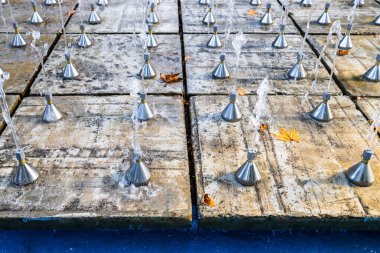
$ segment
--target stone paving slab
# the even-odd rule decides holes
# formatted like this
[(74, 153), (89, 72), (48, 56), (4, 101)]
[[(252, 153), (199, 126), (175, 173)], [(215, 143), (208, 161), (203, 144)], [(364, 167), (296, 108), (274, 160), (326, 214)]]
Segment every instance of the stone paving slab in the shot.
[[(311, 110), (313, 106), (320, 102), (320, 97), (311, 97), (304, 104), (304, 109), (299, 109), (302, 102), (301, 97), (287, 96), (270, 96), (268, 100), (268, 132), (260, 133), (261, 143), (256, 161), (263, 179), (255, 187), (243, 187), (234, 181), (234, 172), (246, 161), (246, 151), (253, 143), (253, 128), (250, 119), (257, 98), (253, 96), (245, 96), (240, 98), (239, 106), (244, 116), (240, 123), (227, 123), (221, 120), (220, 113), (228, 102), (225, 96), (197, 96), (191, 98), (192, 128), (197, 184), (199, 218), (200, 228), (239, 229), (291, 229), (295, 228), (316, 229), (379, 229), (380, 197), (379, 148), (375, 147), (375, 157), (371, 162), (376, 179), (375, 185), (365, 188), (351, 187), (341, 172), (361, 160), (361, 152), (370, 145), (366, 137), (370, 126), (348, 97), (335, 97), (329, 102), (335, 118), (332, 122), (322, 125), (311, 120), (304, 112)], [(279, 127), (296, 130), (301, 137), (301, 142), (283, 142), (275, 138), (272, 134), (277, 132)], [(216, 207), (211, 207), (201, 204), (200, 197), (207, 193), (215, 200)]]
[[(142, 26), (144, 14), (143, 13), (143, 7), (149, 1), (131, 0), (114, 0), (107, 6), (103, 10), (98, 8), (98, 12), (102, 19), (102, 23), (95, 25), (86, 25), (86, 33), (131, 33), (135, 32), (140, 33), (142, 30)], [(179, 29), (177, 0), (164, 0), (158, 6), (155, 11), (161, 23), (157, 25), (153, 29), (155, 33), (178, 33)], [(81, 19), (87, 24), (88, 17), (90, 13), (90, 2), (86, 1), (82, 8), (77, 10), (77, 14), (73, 16), (67, 28), (67, 33), (79, 33), (80, 31), (79, 26)], [(137, 20), (139, 26), (133, 27)], [(143, 28), (145, 32), (146, 30), (145, 24)]]
[[(323, 12), (324, 13), (326, 1), (313, 1), (313, 6), (310, 8), (301, 6), (298, 1), (294, 1), (287, 7), (290, 13), (298, 25), (299, 25), (305, 32), (310, 9), (312, 12), (312, 16), (310, 28), (310, 33), (317, 34), (328, 34), (331, 25), (326, 26), (318, 25), (316, 21)], [(374, 25), (373, 22), (380, 12), (380, 4), (373, 0), (366, 1), (364, 6), (358, 8), (353, 27), (352, 34), (379, 34), (380, 32), (379, 26)], [(329, 11), (329, 15), (331, 19), (331, 24), (336, 20), (341, 20), (342, 28), (345, 29), (347, 24), (347, 19), (352, 7), (352, 0), (338, 0), (332, 2)]]
[[(11, 112), (11, 113), (16, 109), (17, 105), (20, 100), (20, 96), (14, 95), (10, 95), (6, 96), (6, 97), (9, 108)], [(6, 125), (4, 120), (2, 116), (0, 119), (0, 131)], [(2, 112), (0, 108), (0, 113)]]
[[(41, 33), (58, 33), (61, 29), (62, 25), (58, 3), (57, 5), (49, 6), (41, 5), (42, 1), (38, 1), (38, 11), (41, 16), (45, 21), (42, 25), (33, 25), (28, 22), (30, 18), (33, 13), (33, 9), (31, 5), (31, 1), (19, 0), (11, 0), (12, 11), (14, 18), (19, 25), (20, 32), (25, 33), (29, 31), (37, 29), (41, 31)], [(0, 27), (0, 32), (7, 32), (14, 33), (14, 29), (12, 25), (13, 20), (10, 13), (8, 3), (3, 6), (3, 11), (6, 19), (7, 25), (5, 28), (3, 24)], [(64, 15), (64, 22), (66, 22), (69, 16), (66, 13), (71, 10), (73, 10), (78, 0), (67, 0), (62, 2), (62, 11)]]
[[(249, 4), (250, 1), (244, 0), (235, 0), (235, 11), (233, 24), (231, 28), (231, 33), (238, 32), (241, 30), (245, 33), (278, 33), (279, 29), (280, 20), (282, 13), (282, 8), (276, 1), (272, 1), (272, 7), (271, 11), (273, 22), (273, 24), (268, 26), (264, 26), (259, 23), (260, 20), (266, 11), (265, 3), (256, 7)], [(212, 29), (201, 23), (208, 10), (208, 7), (204, 5), (199, 5), (197, 0), (183, 0), (182, 3), (182, 7), (183, 29), (184, 33), (206, 33)], [(221, 32), (225, 32), (226, 16), (228, 12), (228, 1), (224, 1), (224, 3), (214, 3), (214, 8), (213, 13), (218, 23), (220, 33)], [(297, 29), (293, 24), (289, 18), (285, 32), (291, 34), (297, 34), (299, 33)], [(249, 10), (257, 12), (251, 16), (248, 12)]]
[[(213, 79), (211, 74), (213, 70), (219, 63), (219, 56), (222, 50), (210, 49), (205, 46), (210, 36), (211, 35), (184, 35), (186, 57), (191, 57), (186, 63), (187, 82), (189, 94), (228, 94), (232, 89), (235, 84), (245, 89), (247, 94), (254, 94), (262, 80), (268, 75), (272, 83), (271, 93), (291, 94), (303, 94), (309, 90), (311, 94), (321, 94), (325, 89), (325, 85), (319, 85), (328, 81), (328, 73), (320, 64), (319, 84), (313, 92), (310, 88), (314, 76), (313, 71), (317, 58), (308, 45), (305, 45), (305, 51), (304, 67), (308, 74), (306, 79), (298, 81), (292, 80), (288, 80), (287, 71), (297, 62), (296, 58), (301, 44), (302, 37), (297, 35), (287, 35), (287, 39), (289, 46), (287, 49), (279, 50), (272, 49), (271, 44), (277, 35), (245, 35), (248, 42), (242, 49), (241, 59), (237, 73), (235, 75), (236, 57), (231, 45), (226, 48), (226, 63), (232, 76), (231, 80), (219, 80)], [(335, 94), (342, 93), (334, 83), (331, 88), (331, 92)]]
[(380, 98), (362, 97), (363, 98), (358, 98), (356, 102), (361, 111), (365, 114), (367, 118), (372, 119), (373, 119), (376, 113), (380, 108)]
[[(365, 72), (375, 64), (376, 60), (376, 56), (380, 51), (380, 39), (376, 36), (352, 36), (352, 42), (354, 47), (348, 55), (338, 57), (336, 67), (336, 73), (340, 81), (349, 93), (355, 96), (380, 96), (380, 86), (375, 83), (366, 81), (362, 77)], [(325, 36), (311, 36), (309, 38), (314, 47), (321, 51), (322, 47), (325, 43), (326, 39)], [(332, 43), (327, 49), (327, 54), (324, 58), (329, 64), (329, 66), (332, 66), (332, 56), (334, 53), (334, 46)]]
[(41, 114), (44, 108), (43, 98), (31, 97), (24, 99), (14, 118), (15, 125), (19, 132), (27, 155), (27, 162), (40, 169), (40, 177), (34, 184), (21, 188), (14, 187), (10, 182), (11, 173), (16, 164), (14, 157), (14, 144), (8, 128), (0, 138), (0, 187), (3, 193), (0, 198), (0, 227), (46, 226), (51, 228), (56, 225), (93, 226), (97, 225), (127, 227), (157, 228), (170, 227), (174, 228), (191, 227), (191, 208), (187, 153), (181, 97), (149, 96), (149, 103), (157, 111), (156, 118), (140, 127), (140, 138), (144, 159), (151, 170), (152, 176), (150, 186), (138, 188), (130, 187), (124, 188), (119, 185), (120, 180), (130, 163), (133, 124), (131, 120), (134, 99), (129, 96), (110, 96), (104, 97), (78, 96), (58, 97), (54, 100), (64, 114), (64, 120), (53, 124), (46, 124), (41, 121)]
[[(29, 46), (25, 48), (12, 48), (7, 42), (12, 39), (13, 35), (9, 33), (9, 40), (5, 35), (0, 37), (0, 52), (1, 56), (0, 67), (5, 71), (10, 72), (10, 78), (4, 85), (4, 89), (6, 93), (25, 93), (27, 85), (29, 84), (39, 65), (39, 62), (36, 51), (31, 47)], [(51, 45), (55, 38), (55, 35), (45, 34), (41, 36), (41, 40), (36, 43), (40, 49), (45, 42)], [(29, 41), (32, 40), (31, 36), (25, 36), (24, 34), (24, 38)]]
[[(47, 81), (53, 85), (52, 93), (59, 94), (90, 94), (113, 93), (129, 93), (135, 89), (135, 84), (136, 76), (139, 72), (143, 64), (143, 52), (139, 40), (135, 41), (137, 46), (134, 46), (133, 39), (133, 35), (91, 35), (95, 41), (92, 47), (84, 49), (73, 47), (73, 62), (77, 69), (80, 73), (79, 80), (68, 80), (62, 81), (62, 74), (66, 61), (64, 58), (64, 42), (62, 38), (60, 40), (46, 63), (47, 75)], [(181, 54), (181, 49), (179, 36), (175, 35), (156, 35), (159, 44), (158, 48), (151, 51), (151, 63), (157, 73), (157, 78), (150, 80), (145, 80), (143, 87), (147, 93), (171, 93), (182, 94), (182, 82), (167, 84), (162, 81), (159, 77), (160, 73), (182, 73)], [(40, 74), (33, 85), (31, 92), (33, 94), (39, 94), (45, 92), (45, 85), (42, 78), (42, 74)], [(71, 35), (67, 38), (74, 43), (78, 37), (77, 35)]]

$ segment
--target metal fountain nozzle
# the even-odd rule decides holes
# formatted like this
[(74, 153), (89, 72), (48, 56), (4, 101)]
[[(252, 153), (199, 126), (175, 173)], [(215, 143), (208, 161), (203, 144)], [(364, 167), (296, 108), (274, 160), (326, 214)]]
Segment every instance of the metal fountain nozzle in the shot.
[(284, 32), (286, 25), (284, 24), (280, 24), (280, 30), (278, 35), (274, 41), (273, 40), (272, 47), (273, 47), (277, 49), (283, 49), (288, 47), (288, 44), (286, 40)]
[(260, 22), (260, 24), (265, 25), (271, 25), (273, 22), (271, 15), (271, 4), (269, 3), (267, 3), (266, 7), (266, 11), (264, 15), (261, 19)]
[(259, 182), (261, 180), (261, 176), (257, 166), (256, 165), (254, 161), (255, 157), (255, 152), (251, 149), (249, 149), (248, 152), (247, 156), (247, 160), (235, 173), (235, 180), (240, 184), (244, 186), (252, 186)]
[(132, 164), (126, 172), (124, 176), (124, 180), (126, 181), (128, 185), (132, 184), (138, 187), (148, 185), (149, 181), (151, 177), (150, 171), (146, 164), (142, 161), (142, 156), (138, 154), (135, 154), (133, 159), (133, 163)]
[(298, 80), (303, 79), (306, 77), (306, 73), (302, 63), (304, 55), (300, 52), (298, 52), (297, 55), (297, 62), (287, 73), (288, 78), (292, 80)]
[(333, 116), (329, 106), (328, 103), (331, 97), (330, 93), (326, 92), (323, 95), (323, 99), (321, 103), (310, 112), (309, 113), (310, 116), (315, 120), (319, 122), (328, 122), (332, 120), (333, 118)]
[(214, 25), (216, 22), (216, 20), (212, 12), (213, 5), (211, 4), (208, 5), (208, 10), (202, 21), (204, 23), (202, 24), (209, 25)]
[(225, 64), (225, 59), (226, 57), (224, 53), (223, 52), (220, 56), (220, 62), (217, 67), (216, 67), (212, 73), (212, 77), (216, 79), (225, 79), (230, 77), (229, 71), (228, 70)]
[(36, 2), (34, 1), (32, 1), (33, 13), (29, 21), (32, 24), (38, 25), (44, 22), (44, 21), (40, 15), (39, 15)]
[(146, 43), (147, 48), (154, 48), (158, 46), (157, 40), (156, 39), (154, 35), (153, 34), (153, 24), (150, 23), (147, 25), (148, 29), (147, 44)]
[(306, 7), (311, 7), (313, 5), (313, 1), (311, 0), (302, 0), (300, 3), (301, 6)]
[(242, 114), (236, 102), (237, 98), (237, 95), (235, 91), (234, 91), (230, 93), (229, 98), (229, 103), (222, 112), (221, 114), (221, 118), (226, 121), (229, 122), (237, 122), (241, 120), (242, 116)]
[(380, 54), (378, 54), (376, 58), (376, 62), (362, 77), (368, 81), (375, 82), (380, 82)]
[(348, 169), (344, 172), (346, 177), (348, 181), (357, 186), (366, 187), (372, 185), (375, 181), (373, 173), (370, 165), (369, 162), (373, 154), (373, 152), (369, 149), (368, 149), (363, 152), (362, 159), (363, 160)]
[(17, 22), (13, 22), (13, 26), (15, 31), (15, 33), (14, 37), (12, 41), (12, 47), (20, 48), (22, 47), (26, 47), (27, 43), (20, 33), (19, 30)]
[(154, 115), (148, 104), (146, 100), (146, 94), (143, 92), (141, 92), (140, 95), (140, 103), (138, 104), (137, 111), (137, 119), (140, 121), (148, 121), (148, 120), (153, 118), (154, 116)]
[(93, 3), (91, 3), (91, 11), (88, 19), (88, 23), (92, 25), (100, 24), (102, 21), (101, 17), (99, 15), (96, 11), (95, 8), (95, 4)]
[(45, 0), (45, 5), (47, 6), (51, 6), (57, 4), (57, 1), (55, 0)]
[(317, 24), (322, 25), (327, 25), (331, 23), (331, 20), (329, 16), (328, 11), (330, 7), (330, 3), (326, 3), (324, 12), (321, 15), (317, 20)]
[(13, 183), (18, 186), (23, 186), (32, 183), (38, 179), (39, 175), (39, 171), (35, 168), (27, 164), (25, 154), (22, 149), (17, 149), (16, 152), (16, 159), (18, 160), (18, 164), (16, 168), (16, 170), (13, 175)]
[(339, 43), (338, 48), (341, 50), (349, 50), (353, 47), (350, 35), (352, 28), (352, 24), (349, 24), (348, 23), (346, 32), (344, 36)]
[(260, 0), (251, 0), (250, 3), (250, 4), (254, 6), (258, 6), (262, 4), (262, 1)]
[(108, 0), (98, 0), (96, 4), (100, 6), (107, 6), (109, 4)]
[(150, 12), (147, 17), (146, 20), (147, 23), (156, 24), (158, 24), (160, 22), (158, 16), (156, 14), (154, 8), (155, 10), (155, 3), (151, 3), (150, 7)]
[(380, 26), (380, 15), (378, 16), (377, 17), (373, 22), (374, 25)]
[(210, 48), (218, 48), (222, 47), (222, 44), (219, 38), (218, 33), (218, 27), (219, 26), (215, 25), (213, 27), (213, 34), (207, 43), (206, 46)]
[(69, 53), (65, 53), (65, 57), (67, 61), (66, 65), (63, 71), (63, 79), (66, 80), (71, 80), (77, 78), (79, 76), (79, 72), (76, 69), (72, 62), (72, 61), (71, 57)]
[(47, 104), (46, 103), (45, 109), (43, 113), (42, 120), (47, 123), (52, 123), (57, 121), (61, 119), (62, 118), (62, 114), (61, 113), (55, 105), (54, 106), (52, 94), (46, 94), (45, 97)]
[(208, 0), (200, 0), (197, 2), (201, 5), (207, 5), (211, 2)]
[(146, 79), (154, 79), (156, 76), (156, 72), (152, 66), (151, 67), (150, 60), (150, 54), (149, 52), (145, 52), (144, 55), (144, 64), (138, 75), (143, 78)]
[(86, 48), (91, 47), (93, 43), (92, 41), (86, 33), (84, 24), (80, 24), (80, 27), (81, 33), (77, 41), (77, 45), (82, 48)]

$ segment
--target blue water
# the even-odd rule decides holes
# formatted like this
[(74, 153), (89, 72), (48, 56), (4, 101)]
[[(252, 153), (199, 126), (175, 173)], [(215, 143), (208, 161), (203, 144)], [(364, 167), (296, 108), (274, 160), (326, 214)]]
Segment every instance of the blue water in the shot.
[(35, 252), (42, 253), (47, 252), (51, 253), (56, 252), (105, 252), (109, 253), (122, 252), (266, 252), (270, 253), (278, 252), (380, 252), (380, 232), (291, 232), (287, 231), (277, 232), (224, 232), (190, 231), (141, 231), (119, 230), (86, 230), (64, 231), (59, 230), (27, 231), (0, 231), (0, 252)]

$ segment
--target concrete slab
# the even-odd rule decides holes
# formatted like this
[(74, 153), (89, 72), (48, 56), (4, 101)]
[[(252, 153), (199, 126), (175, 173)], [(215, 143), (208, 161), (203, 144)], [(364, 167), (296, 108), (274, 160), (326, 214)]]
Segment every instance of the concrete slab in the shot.
[[(279, 29), (280, 20), (282, 13), (282, 7), (275, 1), (271, 1), (272, 5), (271, 13), (273, 20), (273, 24), (268, 26), (264, 26), (259, 23), (260, 20), (266, 11), (265, 3), (257, 7), (250, 5), (248, 0), (236, 0), (234, 8), (235, 12), (233, 19), (233, 24), (231, 28), (231, 32), (237, 32), (241, 30), (245, 33), (278, 33)], [(208, 7), (204, 5), (199, 5), (197, 1), (186, 1), (186, 0), (182, 2), (182, 7), (183, 29), (184, 33), (206, 33), (211, 30), (211, 27), (209, 28), (201, 22), (208, 11)], [(218, 23), (220, 33), (221, 32), (225, 32), (226, 18), (228, 11), (228, 1), (214, 3), (214, 8), (213, 13)], [(299, 33), (297, 29), (288, 18), (287, 26), (285, 32), (291, 34), (297, 34)], [(254, 14), (249, 14), (248, 11), (250, 11)]]
[[(61, 21), (60, 13), (58, 4), (51, 6), (46, 6), (40, 3), (45, 1), (38, 1), (38, 11), (41, 16), (46, 21), (40, 25), (34, 25), (29, 23), (30, 18), (33, 13), (33, 9), (30, 1), (18, 0), (11, 1), (12, 13), (14, 18), (19, 25), (20, 32), (25, 33), (37, 29), (42, 33), (56, 33), (60, 31), (62, 26)], [(4, 4), (3, 9), (4, 15), (6, 19), (7, 25), (5, 28), (3, 25), (0, 28), (0, 32), (7, 32), (14, 33), (14, 29), (12, 25), (13, 19), (10, 12), (8, 4)], [(78, 0), (67, 0), (62, 2), (62, 11), (64, 15), (64, 22), (66, 22), (69, 16), (66, 13), (71, 10), (73, 10)]]
[[(297, 56), (301, 43), (302, 37), (298, 35), (287, 35), (287, 39), (289, 47), (282, 50), (276, 50), (272, 49), (271, 44), (277, 35), (246, 35), (247, 43), (242, 49), (241, 59), (237, 72), (235, 71), (236, 63), (236, 58), (232, 46), (228, 46), (226, 50), (227, 55), (226, 62), (232, 77), (231, 80), (217, 80), (213, 79), (211, 74), (214, 69), (219, 63), (219, 57), (221, 50), (210, 49), (205, 46), (210, 36), (211, 35), (198, 35), (184, 35), (186, 56), (191, 58), (186, 63), (187, 82), (189, 94), (228, 94), (232, 89), (235, 84), (245, 89), (247, 94), (254, 94), (262, 80), (268, 75), (273, 84), (271, 89), (271, 93), (291, 94), (303, 94), (310, 89), (311, 84), (314, 79), (313, 71), (317, 58), (308, 45), (305, 45), (305, 51), (304, 67), (308, 74), (306, 79), (298, 81), (292, 80), (288, 80), (287, 72), (297, 61)], [(320, 65), (319, 83), (314, 91), (310, 91), (311, 93), (320, 94), (326, 89), (324, 84), (328, 78), (328, 72)], [(331, 92), (335, 94), (342, 93), (334, 83), (331, 88)]]
[[(376, 56), (379, 52), (380, 45), (380, 41), (377, 36), (352, 36), (352, 42), (354, 46), (348, 55), (338, 57), (336, 67), (336, 73), (341, 83), (349, 93), (355, 96), (379, 96), (380, 92), (380, 87), (378, 84), (366, 81), (362, 77), (365, 72), (375, 64), (376, 60)], [(310, 40), (315, 48), (320, 52), (326, 40), (325, 36), (311, 36)], [(329, 64), (329, 66), (332, 66), (332, 56), (334, 53), (334, 45), (330, 44), (326, 52), (327, 54), (324, 58)]]
[(7, 128), (0, 140), (0, 187), (3, 193), (0, 198), (0, 224), (1, 228), (32, 227), (36, 226), (53, 228), (62, 226), (89, 227), (106, 226), (149, 228), (176, 228), (191, 227), (191, 210), (187, 152), (181, 100), (180, 96), (148, 96), (149, 102), (158, 113), (155, 119), (140, 127), (140, 139), (145, 161), (151, 170), (152, 176), (149, 187), (137, 188), (121, 188), (119, 182), (130, 163), (133, 124), (131, 120), (134, 99), (128, 96), (89, 97), (85, 96), (54, 97), (57, 104), (65, 116), (62, 121), (52, 124), (43, 124), (40, 116), (44, 107), (44, 99), (37, 97), (25, 98), (14, 117), (14, 121), (27, 155), (27, 162), (40, 169), (40, 178), (33, 184), (20, 189), (10, 184), (11, 173), (16, 164), (14, 157), (14, 143)]
[[(220, 113), (228, 102), (225, 96), (196, 96), (191, 99), (192, 128), (198, 198), (199, 221), (201, 228), (241, 229), (379, 229), (380, 197), (379, 148), (375, 147), (375, 157), (371, 162), (377, 181), (372, 187), (358, 188), (350, 186), (342, 172), (347, 168), (361, 160), (361, 152), (370, 145), (366, 137), (370, 126), (348, 97), (335, 97), (329, 102), (335, 118), (333, 121), (324, 125), (315, 122), (301, 112), (311, 110), (312, 106), (320, 102), (320, 97), (310, 97), (301, 110), (302, 98), (291, 96), (270, 96), (268, 102), (269, 130), (260, 134), (261, 143), (256, 161), (263, 179), (255, 187), (243, 187), (234, 180), (234, 172), (246, 161), (246, 151), (253, 143), (253, 128), (250, 119), (256, 100), (256, 96), (247, 96), (241, 97), (239, 106), (244, 116), (240, 123), (227, 123), (221, 120)], [(296, 130), (301, 137), (301, 142), (283, 142), (275, 138), (272, 134), (277, 132), (280, 127)], [(216, 201), (216, 207), (211, 207), (201, 204), (200, 197), (207, 193)]]
[[(4, 70), (10, 73), (10, 78), (4, 85), (4, 89), (6, 93), (25, 93), (27, 85), (29, 84), (39, 65), (39, 62), (36, 51), (31, 47), (21, 48), (17, 49), (11, 47), (8, 43), (12, 38), (13, 40), (13, 35), (10, 33), (8, 39), (5, 35), (0, 37), (0, 44), (1, 60), (0, 67)], [(55, 38), (55, 35), (41, 35), (41, 40), (36, 43), (40, 48), (45, 43), (51, 45)], [(32, 40), (31, 36), (25, 36), (24, 38), (30, 41)]]
[[(318, 25), (316, 21), (319, 17), (324, 12), (326, 1), (314, 1), (311, 8), (301, 6), (298, 0), (289, 4), (288, 8), (289, 12), (300, 27), (302, 28), (305, 32), (310, 9), (312, 12), (312, 16), (310, 28), (310, 34), (328, 34), (331, 25), (326, 26)], [(374, 25), (373, 22), (380, 12), (380, 4), (373, 0), (365, 1), (365, 5), (357, 9), (357, 16), (355, 17), (352, 34), (379, 34), (380, 30), (378, 26)], [(352, 7), (352, 0), (338, 0), (333, 2), (332, 1), (329, 11), (329, 15), (331, 19), (331, 24), (336, 20), (341, 20), (342, 28), (345, 29), (347, 24), (347, 19)]]
[[(102, 19), (102, 23), (97, 25), (87, 25), (86, 29), (88, 33), (133, 33), (135, 29), (134, 25), (138, 22), (138, 27), (136, 27), (136, 32), (140, 33), (142, 29), (143, 17), (144, 17), (143, 6), (149, 1), (129, 0), (113, 0), (109, 5), (104, 8), (104, 10), (98, 9), (99, 14)], [(161, 23), (154, 27), (154, 33), (178, 33), (179, 29), (177, 0), (167, 0), (161, 2), (155, 10), (156, 13)], [(82, 8), (72, 19), (67, 28), (68, 33), (79, 33), (80, 31), (79, 26), (81, 18), (86, 25), (90, 9), (90, 2), (86, 1)], [(146, 29), (145, 24), (144, 26), (144, 32)]]
[[(20, 96), (14, 95), (7, 95), (6, 97), (9, 108), (11, 113), (16, 109), (17, 105), (20, 100)], [(2, 116), (1, 118), (0, 123), (0, 132), (5, 126), (6, 125), (4, 120)], [(2, 113), (2, 111), (0, 108), (0, 113)]]
[[(136, 76), (139, 72), (143, 64), (142, 56), (143, 52), (140, 46), (140, 42), (136, 40), (136, 46), (134, 46), (133, 39), (133, 35), (93, 35), (94, 45), (90, 48), (85, 49), (73, 48), (73, 61), (75, 66), (80, 73), (79, 80), (62, 81), (62, 74), (66, 61), (64, 58), (64, 42), (62, 38), (60, 40), (46, 63), (47, 75), (47, 81), (53, 84), (53, 93), (58, 94), (90, 94), (113, 93), (129, 93), (135, 89), (135, 85)], [(182, 73), (181, 56), (181, 49), (179, 36), (175, 35), (157, 35), (156, 37), (160, 44), (157, 49), (154, 49), (151, 53), (151, 63), (157, 73), (157, 78), (150, 80), (145, 80), (143, 87), (147, 93), (171, 93), (182, 94), (182, 82), (167, 84), (160, 80), (160, 73)], [(41, 73), (33, 85), (31, 92), (33, 94), (39, 94), (45, 91), (45, 85), (43, 81)], [(67, 37), (74, 43), (79, 35), (71, 35)]]

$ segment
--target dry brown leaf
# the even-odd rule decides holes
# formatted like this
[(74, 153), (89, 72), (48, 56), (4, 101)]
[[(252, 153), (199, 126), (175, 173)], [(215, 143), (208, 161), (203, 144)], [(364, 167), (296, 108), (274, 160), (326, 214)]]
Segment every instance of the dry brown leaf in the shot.
[(268, 131), (268, 127), (269, 128), (267, 124), (261, 124), (259, 130), (261, 132), (263, 132)]
[(293, 129), (290, 131), (287, 130), (283, 128), (279, 128), (279, 132), (281, 133), (275, 133), (273, 134), (277, 139), (285, 142), (289, 142), (294, 141), (298, 143), (300, 142), (301, 138), (298, 133), (297, 133), (295, 129)]
[(75, 10), (70, 10), (64, 14), (66, 15), (64, 16), (71, 16), (75, 14)]
[(182, 97), (181, 102), (183, 105), (188, 105), (189, 104), (187, 100), (183, 98)]
[(343, 56), (344, 55), (348, 55), (349, 54), (349, 50), (338, 50), (338, 55)]
[(253, 15), (257, 14), (257, 11), (255, 10), (248, 10), (247, 13), (249, 15)]
[(182, 80), (183, 79), (179, 77), (180, 73), (170, 74), (165, 74), (161, 73), (160, 76), (160, 77), (165, 83), (169, 83), (178, 82)]
[(215, 207), (216, 205), (212, 198), (208, 195), (210, 194), (206, 194), (202, 197), (201, 202), (204, 204), (211, 207)]
[(185, 61), (186, 62), (192, 59), (191, 56), (186, 55), (184, 59)]
[(238, 87), (237, 89), (239, 96), (245, 96), (246, 94), (246, 90), (242, 87)]

